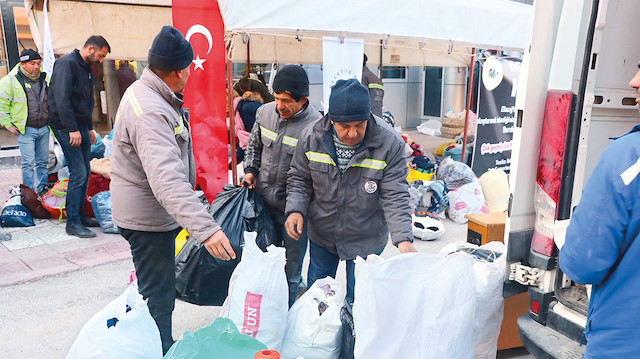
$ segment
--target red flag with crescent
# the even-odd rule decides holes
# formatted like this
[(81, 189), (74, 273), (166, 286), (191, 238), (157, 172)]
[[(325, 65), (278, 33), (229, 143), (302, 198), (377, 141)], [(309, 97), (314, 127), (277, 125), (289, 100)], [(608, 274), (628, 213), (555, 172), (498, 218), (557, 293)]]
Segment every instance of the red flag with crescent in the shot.
[(184, 107), (188, 112), (194, 153), (197, 178), (196, 182), (204, 192), (210, 202), (221, 189), (223, 184), (228, 183), (228, 140), (226, 120), (226, 80), (224, 26), (217, 0), (172, 0), (172, 14), (173, 26), (181, 32), (193, 47), (194, 59), (190, 69), (191, 73), (184, 92)]

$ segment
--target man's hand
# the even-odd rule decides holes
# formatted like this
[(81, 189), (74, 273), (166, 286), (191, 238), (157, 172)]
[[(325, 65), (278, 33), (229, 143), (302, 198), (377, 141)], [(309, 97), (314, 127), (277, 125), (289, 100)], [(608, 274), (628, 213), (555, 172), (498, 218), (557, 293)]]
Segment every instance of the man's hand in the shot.
[(10, 133), (11, 133), (16, 136), (20, 135), (20, 133), (16, 126), (12, 125), (6, 128)]
[(227, 237), (222, 230), (218, 230), (203, 243), (206, 249), (215, 257), (224, 260), (235, 259), (236, 255), (231, 246), (229, 241)]
[(248, 173), (246, 174), (245, 174), (242, 180), (243, 184), (243, 186), (246, 181), (246, 185), (249, 189), (253, 189), (255, 188), (256, 178), (252, 173)]
[(89, 132), (92, 146), (94, 143), (95, 145), (96, 139), (96, 132), (93, 130), (90, 130)]
[(403, 241), (403, 242), (398, 243), (397, 247), (401, 253), (412, 253), (417, 252), (417, 251), (411, 242), (407, 241)]
[(288, 217), (284, 225), (287, 233), (292, 239), (298, 240), (303, 230), (303, 226), (304, 220), (302, 214), (297, 212), (292, 212)]
[(71, 145), (72, 146), (77, 147), (81, 145), (82, 140), (82, 136), (80, 132), (81, 131), (75, 131), (73, 132), (69, 132), (69, 138), (70, 138), (69, 142)]

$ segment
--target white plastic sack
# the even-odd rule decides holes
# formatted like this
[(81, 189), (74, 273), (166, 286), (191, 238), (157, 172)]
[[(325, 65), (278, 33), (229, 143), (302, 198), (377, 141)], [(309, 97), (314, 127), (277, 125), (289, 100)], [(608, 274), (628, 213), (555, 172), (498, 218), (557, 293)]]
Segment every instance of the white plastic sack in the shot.
[[(301, 356), (307, 359), (338, 359), (340, 355), (342, 331), (342, 323), (340, 317), (340, 312), (344, 302), (345, 293), (340, 283), (331, 277), (318, 280), (297, 300), (289, 311), (284, 339), (280, 353), (283, 359), (295, 359)], [(323, 313), (319, 314), (322, 308)]]
[(458, 242), (448, 245), (441, 250), (440, 254), (452, 253), (461, 248), (478, 248), (503, 254), (492, 262), (476, 260), (474, 266), (474, 270), (476, 282), (476, 306), (474, 324), (474, 347), (476, 359), (495, 359), (497, 352), (497, 343), (502, 322), (504, 309), (503, 288), (504, 273), (506, 264), (506, 247), (502, 242), (492, 241), (480, 247), (466, 242)]
[(66, 358), (71, 359), (76, 359), (120, 358), (124, 359), (135, 358), (151, 358), (156, 359), (162, 357), (162, 345), (159, 331), (155, 322), (149, 312), (146, 302), (138, 292), (137, 281), (133, 281), (121, 295), (92, 317), (81, 329)]
[(493, 169), (484, 173), (479, 179), (487, 206), (490, 213), (496, 213), (505, 212), (508, 208), (509, 196), (510, 196), (508, 180), (508, 176), (503, 170), (497, 169)]
[(434, 120), (429, 120), (424, 122), (423, 122), (418, 126), (417, 127), (418, 132), (428, 135), (433, 136), (440, 136), (441, 134), (441, 128), (442, 124), (440, 121)]
[(356, 258), (356, 267), (355, 300), (353, 308), (356, 335), (355, 350), (355, 358), (395, 358), (412, 359), (416, 358), (459, 359), (473, 358), (473, 322), (475, 306), (475, 278), (473, 272), (474, 259), (467, 254), (454, 254), (445, 257), (427, 253), (411, 253), (399, 255), (375, 264), (366, 262), (361, 258)]
[(488, 209), (485, 202), (484, 197), (480, 183), (477, 178), (473, 178), (473, 181), (448, 192), (447, 195), (449, 199), (449, 206), (447, 210), (450, 219), (457, 223), (467, 223), (467, 220), (464, 215), (476, 213), (487, 213)]
[(267, 252), (263, 252), (255, 243), (256, 232), (244, 232), (245, 243), (241, 260), (233, 272), (230, 280), (228, 296), (221, 309), (220, 316), (230, 318), (236, 325), (242, 334), (248, 334), (263, 343), (270, 349), (279, 351), (283, 340), (287, 319), (289, 290), (284, 268), (286, 263), (285, 248), (278, 247), (271, 245), (267, 248)]

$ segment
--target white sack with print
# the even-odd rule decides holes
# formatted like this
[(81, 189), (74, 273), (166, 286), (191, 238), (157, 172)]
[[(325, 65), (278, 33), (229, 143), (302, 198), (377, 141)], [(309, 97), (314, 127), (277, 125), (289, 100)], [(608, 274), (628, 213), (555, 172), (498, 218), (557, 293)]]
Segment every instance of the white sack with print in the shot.
[(271, 245), (267, 248), (267, 252), (263, 252), (255, 243), (256, 232), (244, 232), (245, 243), (241, 260), (233, 272), (230, 280), (228, 296), (221, 309), (220, 315), (231, 319), (236, 325), (241, 333), (248, 334), (265, 344), (269, 349), (280, 350), (281, 345), (285, 330), (288, 308), (288, 285), (284, 268), (286, 263), (285, 248), (278, 247)]

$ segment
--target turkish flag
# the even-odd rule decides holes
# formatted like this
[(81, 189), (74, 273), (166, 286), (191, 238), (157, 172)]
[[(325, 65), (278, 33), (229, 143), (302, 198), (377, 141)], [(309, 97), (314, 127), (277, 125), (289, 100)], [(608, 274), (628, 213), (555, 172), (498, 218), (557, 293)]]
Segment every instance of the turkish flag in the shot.
[(196, 182), (204, 192), (210, 203), (221, 189), (223, 184), (228, 183), (228, 140), (226, 120), (226, 80), (224, 26), (217, 0), (172, 0), (172, 18), (174, 27), (182, 32), (185, 37), (192, 45), (195, 58), (190, 68), (191, 72), (184, 92), (185, 112), (188, 110), (197, 176)]

